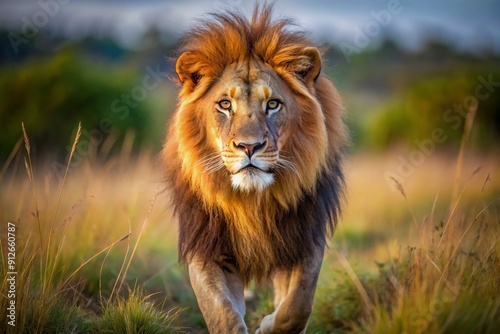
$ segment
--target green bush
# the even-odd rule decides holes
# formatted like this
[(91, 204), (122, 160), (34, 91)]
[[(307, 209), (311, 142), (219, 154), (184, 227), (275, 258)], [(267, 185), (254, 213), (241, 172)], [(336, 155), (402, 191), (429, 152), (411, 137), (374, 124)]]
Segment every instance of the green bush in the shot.
[[(458, 143), (462, 137), (466, 116), (470, 108), (471, 102), (479, 101), (472, 134), (472, 141), (474, 146), (484, 148), (493, 142), (500, 140), (500, 98), (498, 82), (500, 82), (500, 69), (484, 68), (470, 68), (459, 70), (447, 71), (446, 73), (436, 74), (418, 80), (403, 90), (399, 97), (389, 102), (377, 112), (376, 116), (368, 127), (369, 143), (376, 147), (382, 148), (403, 142), (411, 146), (417, 146), (423, 141), (433, 138), (433, 132), (438, 131), (442, 134), (436, 144), (445, 147)], [(496, 84), (484, 87), (487, 80)]]
[(57, 52), (54, 56), (44, 59), (33, 59), (0, 70), (0, 117), (2, 121), (2, 139), (0, 143), (0, 157), (4, 157), (10, 152), (21, 135), (21, 124), (23, 120), (37, 151), (45, 151), (54, 149), (67, 153), (67, 144), (81, 121), (83, 131), (81, 141), (91, 145), (86, 150), (95, 150), (111, 134), (118, 143), (124, 138), (126, 131), (131, 130), (135, 135), (135, 143), (139, 144), (149, 136), (148, 129), (149, 117), (143, 96), (127, 105), (122, 99), (123, 94), (130, 96), (136, 86), (140, 88), (141, 82), (136, 82), (137, 70), (105, 64), (91, 64), (82, 60), (75, 50), (68, 49)]

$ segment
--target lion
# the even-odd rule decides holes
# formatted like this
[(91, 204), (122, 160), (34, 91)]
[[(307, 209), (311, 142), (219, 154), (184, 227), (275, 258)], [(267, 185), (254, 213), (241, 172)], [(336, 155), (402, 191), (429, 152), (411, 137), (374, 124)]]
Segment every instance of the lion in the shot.
[(327, 238), (332, 234), (341, 211), (345, 188), (342, 163), (348, 136), (343, 118), (344, 110), (339, 94), (330, 80), (321, 73), (322, 54), (307, 35), (299, 30), (289, 19), (272, 19), (272, 5), (255, 6), (252, 18), (230, 11), (209, 16), (187, 32), (182, 39), (175, 67), (180, 87), (177, 109), (172, 117), (162, 152), (162, 161), (175, 215), (179, 222), (179, 260), (187, 266), (191, 284), (210, 333), (246, 333), (244, 289), (249, 282), (273, 281), (275, 311), (262, 319), (256, 333), (304, 333), (310, 314)]

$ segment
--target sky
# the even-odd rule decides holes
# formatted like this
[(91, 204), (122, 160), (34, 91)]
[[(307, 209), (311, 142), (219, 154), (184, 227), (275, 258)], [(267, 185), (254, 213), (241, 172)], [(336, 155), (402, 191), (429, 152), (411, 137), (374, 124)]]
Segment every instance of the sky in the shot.
[[(472, 51), (486, 47), (500, 53), (500, 0), (347, 0), (275, 0), (275, 16), (280, 17), (290, 17), (319, 40), (358, 47), (367, 47), (386, 35), (391, 35), (405, 47), (416, 48), (428, 37), (446, 40), (458, 48)], [(136, 0), (0, 0), (0, 27), (9, 30), (16, 31), (30, 24), (47, 29), (70, 38), (77, 39), (90, 35), (97, 37), (111, 36), (117, 39), (122, 45), (132, 48), (137, 45), (145, 31), (153, 24), (160, 29), (178, 37), (198, 18), (209, 12), (220, 11), (228, 8), (250, 14), (256, 1), (232, 0)]]

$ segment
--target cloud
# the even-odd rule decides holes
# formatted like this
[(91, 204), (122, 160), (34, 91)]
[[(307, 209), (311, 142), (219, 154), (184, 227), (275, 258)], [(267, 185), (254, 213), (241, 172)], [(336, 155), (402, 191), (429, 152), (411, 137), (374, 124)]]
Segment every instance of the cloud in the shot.
[[(214, 0), (210, 1), (152, 0), (137, 1), (127, 0), (65, 0), (68, 4), (61, 7), (61, 14), (54, 18), (52, 24), (56, 25), (61, 33), (70, 37), (81, 36), (87, 33), (101, 35), (107, 32), (127, 46), (133, 46), (147, 29), (152, 24), (178, 35), (193, 23), (195, 19), (207, 12), (217, 11), (225, 8), (241, 10), (243, 12), (251, 12), (255, 1), (231, 0)], [(487, 43), (500, 52), (500, 24), (496, 14), (500, 12), (500, 2), (493, 0), (472, 1), (462, 0), (400, 0), (400, 5), (405, 9), (400, 15), (394, 16), (390, 26), (384, 28), (385, 32), (396, 31), (401, 40), (414, 43), (420, 38), (419, 34), (430, 34), (437, 31), (448, 31), (448, 36), (454, 36), (454, 44), (464, 48), (474, 48), (482, 40), (481, 35), (489, 36)], [(348, 0), (327, 1), (319, 0), (302, 1), (298, 0), (276, 0), (274, 12), (278, 15), (296, 18), (297, 23), (317, 36), (336, 42), (351, 39), (356, 29), (362, 27), (373, 18), (372, 12), (386, 9), (390, 3), (398, 0), (359, 0), (355, 2)], [(29, 17), (40, 8), (40, 2), (61, 1), (63, 0), (3, 0), (0, 6), (0, 20), (6, 29), (19, 29), (23, 22), (22, 17)]]

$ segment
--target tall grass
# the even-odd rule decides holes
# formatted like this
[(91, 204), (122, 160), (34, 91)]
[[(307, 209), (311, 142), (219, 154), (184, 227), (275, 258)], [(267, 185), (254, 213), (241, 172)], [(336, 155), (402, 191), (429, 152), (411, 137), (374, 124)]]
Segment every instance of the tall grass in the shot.
[[(14, 222), (17, 228), (16, 278), (16, 327), (8, 326), (6, 317), (0, 317), (0, 332), (55, 333), (170, 333), (180, 331), (203, 333), (206, 329), (190, 286), (186, 270), (177, 264), (176, 243), (176, 227), (165, 204), (168, 198), (157, 193), (161, 178), (150, 152), (144, 149), (135, 156), (125, 144), (119, 156), (107, 156), (105, 163), (93, 162), (91, 157), (76, 165), (67, 160), (60, 181), (54, 174), (50, 163), (33, 158), (33, 146), (29, 139), (29, 129), (25, 129), (25, 134), (2, 169), (0, 181), (0, 230), (2, 251), (0, 259), (0, 308), (6, 309), (8, 284), (6, 280), (5, 235), (6, 221)], [(497, 167), (500, 162), (498, 155), (481, 155), (465, 151), (465, 142), (458, 157), (436, 152), (408, 178), (392, 187), (387, 184), (383, 175), (398, 159), (398, 152), (390, 152), (385, 156), (362, 154), (353, 156), (346, 167), (350, 195), (343, 218), (325, 256), (308, 333), (494, 333), (500, 325), (500, 225), (500, 177)], [(257, 288), (257, 299), (249, 302), (247, 321), (250, 328), (256, 328), (264, 315), (272, 310), (272, 294), (264, 288)], [(69, 148), (68, 158), (75, 159), (78, 149), (75, 140)], [(24, 142), (24, 154), (19, 152)]]
[[(494, 209), (500, 198), (496, 198), (476, 213), (463, 212), (457, 209), (454, 218), (439, 221), (429, 220), (421, 227), (420, 238), (416, 246), (409, 247), (399, 270), (392, 269), (394, 277), (400, 289), (396, 289), (389, 299), (379, 303), (371, 310), (367, 310), (358, 328), (371, 333), (496, 333), (500, 325), (500, 258), (497, 243), (500, 236), (500, 228), (498, 224), (498, 206)], [(394, 288), (388, 284), (382, 287), (382, 291)], [(381, 291), (375, 291), (378, 296)]]
[[(467, 144), (476, 109), (470, 111), (466, 120), (465, 131), (455, 167), (454, 178), (448, 183), (446, 200), (437, 208), (439, 194), (435, 196), (423, 220), (419, 223), (406, 189), (402, 183), (394, 178), (395, 188), (403, 198), (408, 211), (407, 219), (413, 221), (406, 237), (399, 232), (396, 237), (399, 250), (397, 256), (389, 255), (382, 261), (376, 263), (376, 270), (368, 270), (358, 266), (356, 273), (342, 253), (333, 248), (337, 266), (344, 269), (330, 276), (330, 281), (323, 279), (309, 331), (314, 333), (347, 332), (376, 333), (497, 333), (500, 325), (500, 196), (498, 179), (491, 185), (489, 193), (484, 192), (486, 183), (491, 181), (491, 172), (487, 172), (486, 179), (478, 179), (481, 167), (474, 168), (469, 175), (463, 176)], [(420, 177), (420, 189), (429, 195), (430, 184)], [(494, 158), (495, 164), (488, 166), (499, 176), (494, 166), (499, 162)], [(428, 175), (438, 169), (425, 170)], [(465, 201), (468, 191), (474, 193)], [(373, 250), (370, 259), (375, 262)], [(359, 255), (351, 261), (359, 261)], [(394, 206), (389, 201), (386, 206)], [(387, 249), (388, 255), (394, 251)]]
[[(80, 209), (92, 194), (71, 205), (68, 199), (76, 189), (67, 190), (68, 175), (81, 132), (81, 126), (78, 127), (61, 180), (57, 184), (51, 176), (38, 177), (32, 159), (31, 145), (25, 127), (22, 123), (23, 136), (26, 153), (24, 163), (27, 181), (21, 181), (17, 169), (11, 172), (11, 180), (2, 184), (2, 212), (8, 212), (2, 219), (6, 225), (8, 220), (16, 225), (16, 247), (15, 268), (17, 272), (15, 288), (15, 323), (7, 323), (11, 320), (3, 315), (0, 319), (0, 331), (8, 333), (44, 333), (67, 332), (92, 333), (108, 332), (139, 333), (173, 333), (179, 330), (171, 323), (177, 314), (157, 308), (156, 301), (147, 301), (152, 296), (144, 296), (140, 284), (126, 293), (122, 293), (123, 287), (128, 285), (126, 279), (153, 208), (158, 191), (154, 195), (139, 231), (129, 225), (127, 232), (116, 239), (116, 231), (100, 238), (96, 235), (103, 226), (96, 226), (104, 222), (105, 213), (100, 211), (90, 213)], [(115, 248), (125, 243), (127, 250), (124, 254), (121, 249), (115, 254), (123, 254), (119, 272), (114, 275), (111, 290), (103, 291), (102, 284), (105, 261)], [(9, 287), (5, 254), (5, 234), (2, 227), (2, 236), (0, 240), (2, 251), (0, 271), (2, 296), (0, 303), (1, 309), (6, 310), (12, 298), (7, 298)], [(99, 276), (99, 300), (94, 299), (87, 289), (84, 271), (88, 267)], [(91, 219), (97, 221), (93, 231), (89, 230)], [(63, 208), (70, 214), (62, 220)], [(135, 242), (130, 246), (130, 237), (135, 233)], [(1, 174), (6, 174), (9, 166), (5, 166)], [(116, 267), (119, 261), (115, 261), (109, 266)], [(25, 213), (31, 208), (31, 217)], [(80, 217), (75, 217), (76, 211), (80, 211)], [(46, 174), (49, 168), (41, 168)], [(37, 183), (43, 180), (42, 187)], [(29, 189), (30, 199), (26, 198)], [(95, 270), (100, 264), (100, 271)], [(120, 314), (121, 318), (112, 315)]]

